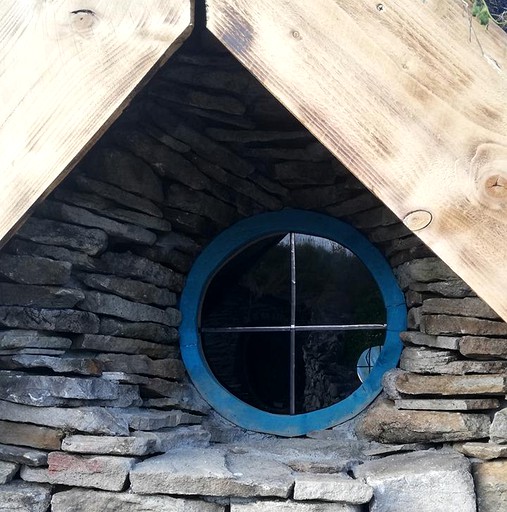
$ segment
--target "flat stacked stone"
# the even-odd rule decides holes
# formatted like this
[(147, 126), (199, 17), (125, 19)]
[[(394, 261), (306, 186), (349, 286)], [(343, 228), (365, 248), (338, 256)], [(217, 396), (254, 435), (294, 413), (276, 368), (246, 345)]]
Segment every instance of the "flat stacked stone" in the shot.
[(189, 448), (168, 453), (138, 464), (131, 472), (130, 476), (133, 492), (142, 494), (159, 493), (178, 495), (206, 495), (236, 497), (269, 496), (287, 498), (294, 484), (294, 478), (289, 468), (280, 463), (256, 456), (252, 457), (245, 454), (228, 453), (221, 448)]
[(476, 512), (474, 485), (470, 469), (470, 462), (463, 456), (454, 452), (430, 452), (424, 451), (386, 457), (380, 460), (370, 461), (355, 467), (353, 471), (356, 477), (364, 478), (367, 484), (373, 487), (375, 497), (370, 506), (371, 512), (405, 512), (409, 510), (416, 510), (420, 512), (431, 512), (457, 510), (464, 512)]
[(390, 400), (383, 400), (373, 406), (357, 427), (358, 434), (369, 439), (385, 443), (442, 442), (482, 439), (488, 437), (491, 421), (487, 414), (424, 410), (410, 410), (398, 409)]
[(17, 480), (4, 485), (0, 485), (0, 510), (7, 512), (15, 511), (24, 512), (47, 512), (51, 501), (51, 488), (47, 485), (33, 484)]
[(19, 469), (19, 464), (12, 462), (0, 461), (0, 485), (3, 485), (11, 481), (17, 473)]
[(88, 487), (99, 489), (115, 491), (121, 491), (125, 486), (130, 469), (134, 466), (137, 459), (129, 457), (97, 456), (83, 456), (68, 454), (60, 452), (51, 452), (48, 456), (48, 469), (23, 467), (21, 471), (21, 478), (26, 481), (33, 482), (65, 485), (67, 486)]
[(478, 512), (497, 512), (507, 508), (507, 461), (503, 460), (492, 461), (473, 464), (473, 473), (477, 498), (477, 502)]
[(350, 504), (362, 504), (369, 503), (373, 496), (373, 488), (368, 485), (361, 479), (357, 480), (350, 477), (345, 474), (306, 474), (302, 474), (296, 475), (294, 491), (294, 500), (298, 501), (303, 500), (317, 500), (339, 502)]

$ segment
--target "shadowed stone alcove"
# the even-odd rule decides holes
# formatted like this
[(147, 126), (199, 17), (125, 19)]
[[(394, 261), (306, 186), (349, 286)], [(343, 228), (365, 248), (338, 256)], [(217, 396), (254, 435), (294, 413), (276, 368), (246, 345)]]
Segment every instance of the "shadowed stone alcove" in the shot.
[[(475, 510), (476, 493), (480, 510), (502, 510), (506, 487), (504, 458), (507, 440), (506, 392), (507, 326), (364, 186), (359, 182), (201, 27), (183, 47), (156, 75), (72, 173), (42, 204), (0, 253), (0, 483), (0, 500), (15, 510), (65, 511), (126, 510), (222, 512), (372, 510)], [(289, 208), (319, 212), (352, 225), (381, 252), (394, 270), (409, 309), (400, 368), (385, 376), (385, 393), (361, 418), (356, 436), (356, 421), (293, 440), (243, 430), (216, 414), (193, 387), (181, 359), (179, 337), (181, 292), (196, 258), (222, 232), (242, 219)], [(309, 408), (326, 406), (341, 393), (340, 348), (323, 349), (321, 336), (310, 339), (303, 354), (314, 368), (301, 385)], [(343, 299), (335, 289), (315, 298), (310, 313), (323, 323)], [(220, 313), (231, 323), (247, 299), (243, 286)], [(235, 354), (222, 343), (214, 345), (216, 364), (228, 365)], [(283, 298), (272, 292), (264, 305), (268, 318)], [(272, 340), (267, 340), (248, 357), (268, 357)], [(458, 451), (472, 457), (475, 488), (469, 460)], [(216, 284), (221, 289), (230, 277)], [(393, 505), (391, 491), (399, 497)]]

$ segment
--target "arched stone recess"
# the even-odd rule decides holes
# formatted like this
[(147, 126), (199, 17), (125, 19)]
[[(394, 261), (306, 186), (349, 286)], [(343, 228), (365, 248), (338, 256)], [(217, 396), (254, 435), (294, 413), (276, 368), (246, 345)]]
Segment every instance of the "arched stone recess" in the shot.
[[(506, 393), (507, 325), (319, 143), (207, 33), (199, 30), (153, 79), (65, 181), (40, 206), (0, 253), (0, 474), (0, 499), (29, 502), (32, 510), (46, 510), (51, 499), (54, 512), (90, 510), (82, 504), (97, 503), (98, 511), (110, 502), (125, 510), (138, 510), (141, 502), (151, 510), (220, 511), (298, 510), (303, 499), (322, 500), (301, 510), (337, 510), (329, 501), (345, 503), (343, 510), (363, 510), (374, 492), (378, 503), (383, 500), (380, 470), (371, 459), (380, 454), (428, 447), (406, 443), (441, 443), (491, 439), (491, 444), (457, 446), (467, 454), (486, 458), (505, 453), (507, 425), (503, 399)], [(408, 329), (400, 335), (405, 347), (399, 368), (386, 375), (384, 396), (361, 417), (356, 437), (356, 421), (300, 439), (285, 440), (245, 431), (220, 418), (198, 394), (186, 374), (179, 349), (180, 296), (195, 259), (218, 234), (243, 219), (287, 208), (317, 212), (347, 223), (369, 240), (389, 262), (406, 297)], [(451, 473), (462, 491), (449, 499), (448, 490), (430, 482), (428, 492), (447, 506), (471, 511), (475, 498), (467, 460), (450, 451), (445, 457), (432, 453), (430, 459), (418, 453), (394, 461), (425, 471), (424, 459), (443, 468), (440, 483)], [(421, 510), (415, 490), (420, 484), (416, 473), (401, 486), (405, 510)], [(345, 494), (312, 494), (315, 481), (334, 487), (345, 478)], [(496, 468), (486, 463), (476, 468), (478, 494), (487, 478), (495, 478)], [(213, 466), (214, 480), (199, 472), (202, 459)], [(271, 500), (251, 503), (226, 502), (231, 497)], [(383, 449), (371, 440), (405, 445)], [(355, 472), (356, 480), (337, 474)], [(350, 461), (365, 461), (361, 469)], [(244, 444), (231, 450), (231, 442)]]

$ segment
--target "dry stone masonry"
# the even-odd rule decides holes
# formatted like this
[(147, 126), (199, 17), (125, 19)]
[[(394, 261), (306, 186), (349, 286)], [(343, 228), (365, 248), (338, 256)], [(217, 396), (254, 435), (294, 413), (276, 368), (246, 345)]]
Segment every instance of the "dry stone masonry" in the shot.
[[(53, 512), (135, 511), (158, 512), (395, 512), (426, 511), (498, 512), (507, 508), (507, 325), (356, 179), (207, 34), (199, 30), (160, 71), (74, 171), (35, 211), (0, 253), (0, 511)], [(215, 235), (239, 219), (286, 207), (316, 210), (347, 221), (364, 233), (384, 254), (394, 269), (410, 309), (400, 367), (385, 375), (383, 396), (360, 418), (355, 435), (353, 423), (290, 441), (246, 432), (217, 417), (191, 385), (178, 352), (179, 298), (194, 259)], [(310, 394), (336, 386), (336, 377), (317, 370), (307, 391), (310, 404), (324, 399)], [(324, 351), (315, 366), (326, 366), (328, 355)]]

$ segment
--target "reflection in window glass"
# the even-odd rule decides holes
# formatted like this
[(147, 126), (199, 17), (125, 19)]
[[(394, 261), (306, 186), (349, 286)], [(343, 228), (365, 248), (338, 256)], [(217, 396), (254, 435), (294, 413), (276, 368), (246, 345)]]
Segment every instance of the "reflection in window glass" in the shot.
[[(336, 404), (351, 395), (361, 384), (358, 374), (358, 360), (366, 349), (384, 344), (386, 311), (378, 286), (369, 272), (356, 255), (338, 243), (325, 238), (297, 233), (281, 233), (261, 240), (248, 246), (223, 266), (215, 275), (207, 289), (201, 311), (201, 347), (212, 373), (222, 386), (242, 401), (261, 410), (278, 414), (300, 414), (314, 411)], [(377, 330), (372, 329), (371, 324), (377, 324)]]
[(226, 264), (216, 275), (208, 288), (202, 308), (201, 327), (288, 325), (290, 321), (290, 256), (289, 235), (282, 234), (264, 239), (248, 247)]

